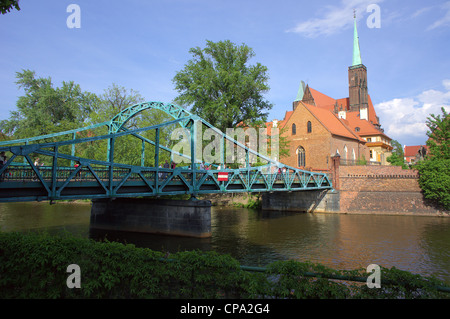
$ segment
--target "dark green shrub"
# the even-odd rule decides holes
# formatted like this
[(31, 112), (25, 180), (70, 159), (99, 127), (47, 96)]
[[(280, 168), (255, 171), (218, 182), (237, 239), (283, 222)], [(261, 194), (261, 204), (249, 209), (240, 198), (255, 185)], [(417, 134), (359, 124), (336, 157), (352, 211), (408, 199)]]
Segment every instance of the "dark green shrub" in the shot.
[[(274, 262), (266, 268), (260, 268), (247, 271), (247, 267), (242, 267), (234, 258), (214, 252), (190, 251), (180, 252), (167, 256), (160, 252), (114, 242), (99, 242), (67, 235), (59, 236), (32, 232), (24, 234), (20, 233), (0, 233), (0, 298), (37, 298), (41, 299), (58, 298), (137, 298), (181, 298), (185, 299), (198, 298), (321, 298), (334, 299), (357, 298), (447, 298), (449, 294), (438, 291), (435, 287), (444, 285), (433, 278), (426, 278), (393, 268), (389, 269), (382, 268), (382, 288), (368, 289), (364, 281), (367, 274), (364, 269), (349, 271), (334, 270), (319, 264), (297, 262), (292, 260)], [(81, 288), (68, 288), (67, 280), (71, 273), (66, 272), (69, 264), (77, 264), (81, 270)]]

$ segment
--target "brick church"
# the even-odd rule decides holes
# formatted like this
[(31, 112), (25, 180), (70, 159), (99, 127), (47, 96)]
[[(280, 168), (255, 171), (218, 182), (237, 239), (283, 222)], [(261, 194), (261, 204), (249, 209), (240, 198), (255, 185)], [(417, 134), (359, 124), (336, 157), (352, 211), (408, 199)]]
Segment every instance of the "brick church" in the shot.
[(293, 104), (293, 110), (286, 112), (283, 120), (276, 120), (266, 123), (267, 128), (278, 127), (289, 142), (289, 156), (279, 160), (289, 166), (319, 170), (328, 170), (331, 165), (330, 157), (338, 153), (341, 158), (341, 165), (353, 165), (360, 161), (369, 161), (373, 164), (389, 165), (386, 160), (392, 150), (391, 139), (384, 133), (368, 92), (367, 69), (362, 63), (355, 19), (354, 28), (353, 63), (348, 69), (349, 96), (345, 98), (335, 99), (324, 94), (306, 85), (302, 82), (296, 98)]

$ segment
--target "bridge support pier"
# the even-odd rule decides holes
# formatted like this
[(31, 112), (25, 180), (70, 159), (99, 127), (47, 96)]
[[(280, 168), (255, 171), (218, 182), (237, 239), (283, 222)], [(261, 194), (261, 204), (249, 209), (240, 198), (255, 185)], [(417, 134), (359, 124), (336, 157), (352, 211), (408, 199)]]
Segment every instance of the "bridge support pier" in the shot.
[(284, 192), (262, 193), (262, 209), (265, 210), (288, 211), (309, 212), (340, 212), (340, 195), (339, 191), (333, 190), (307, 190), (298, 192), (294, 191), (290, 192)]
[(117, 198), (115, 199), (93, 199), (92, 204), (90, 222), (90, 227), (93, 229), (137, 232), (203, 238), (211, 237), (211, 202), (204, 200), (179, 200), (136, 198)]

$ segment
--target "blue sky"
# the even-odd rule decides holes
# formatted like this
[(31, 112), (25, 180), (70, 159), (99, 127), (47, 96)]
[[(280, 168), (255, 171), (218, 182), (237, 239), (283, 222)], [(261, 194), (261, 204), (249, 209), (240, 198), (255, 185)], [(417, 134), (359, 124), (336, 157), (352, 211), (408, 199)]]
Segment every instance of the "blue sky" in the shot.
[[(193, 47), (204, 47), (207, 41), (229, 40), (237, 44), (244, 43), (254, 49), (256, 55), (249, 63), (254, 64), (259, 62), (268, 67), (270, 91), (265, 96), (274, 105), (268, 119), (282, 119), (286, 111), (290, 110), (302, 79), (312, 87), (334, 98), (348, 97), (348, 67), (352, 62), (353, 29), (353, 9), (356, 9), (362, 61), (367, 66), (369, 92), (382, 125), (388, 135), (404, 145), (424, 144), (427, 139), (425, 121), (430, 113), (441, 114), (440, 107), (444, 106), (450, 112), (450, 1), (351, 0), (315, 1), (283, 0), (276, 1), (260, 0), (172, 0), (150, 1), (20, 0), (21, 11), (13, 11), (0, 17), (0, 120), (9, 118), (10, 111), (15, 109), (17, 98), (24, 93), (15, 85), (16, 73), (24, 69), (34, 70), (37, 76), (50, 77), (56, 87), (63, 81), (74, 81), (84, 90), (100, 94), (113, 83), (138, 91), (148, 101), (171, 102), (177, 95), (172, 80), (177, 71), (181, 70), (191, 57), (188, 51)], [(66, 12), (70, 4), (80, 5), (81, 28), (68, 28), (66, 21), (72, 12)], [(375, 4), (380, 10), (379, 28), (369, 26), (376, 11), (366, 9)]]

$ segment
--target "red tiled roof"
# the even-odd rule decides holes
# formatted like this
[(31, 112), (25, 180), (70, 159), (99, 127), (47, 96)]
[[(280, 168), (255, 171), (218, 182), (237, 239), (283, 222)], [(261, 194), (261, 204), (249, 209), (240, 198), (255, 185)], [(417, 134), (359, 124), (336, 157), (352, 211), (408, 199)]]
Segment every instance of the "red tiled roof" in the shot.
[(374, 106), (373, 105), (370, 95), (368, 95), (368, 103), (369, 121), (372, 122), (374, 124), (379, 124), (379, 121), (378, 121)]
[[(286, 111), (285, 116), (283, 120), (279, 120), (277, 124), (278, 129), (279, 128), (283, 128), (293, 113), (295, 111)], [(271, 130), (273, 125), (273, 121), (269, 122), (266, 122), (267, 133), (270, 137), (271, 133)]]
[[(385, 137), (390, 140), (390, 138), (382, 132), (376, 128), (373, 124), (368, 121), (360, 119), (359, 114), (359, 112), (347, 112), (346, 115), (346, 121), (351, 128), (353, 132), (354, 132), (360, 136), (381, 135)], [(359, 132), (354, 131), (358, 126), (359, 128)]]
[(333, 112), (336, 101), (336, 100), (314, 89), (310, 87), (309, 88), (310, 92), (314, 99), (315, 105), (318, 107), (326, 109)]
[(293, 113), (295, 111), (287, 111), (285, 114), (285, 115), (284, 119), (280, 122), (280, 127), (284, 127), (286, 123), (289, 119)]
[[(336, 102), (339, 110), (342, 105), (343, 110), (349, 111), (349, 98), (334, 99), (310, 87), (309, 88), (310, 92), (314, 99), (315, 105), (318, 107), (326, 109), (333, 113)], [(370, 95), (368, 95), (368, 105), (369, 121), (375, 124), (379, 124), (374, 106), (373, 105)]]
[(327, 110), (319, 107), (315, 107), (311, 105), (301, 102), (305, 107), (308, 110), (315, 116), (318, 121), (322, 123), (322, 124), (331, 134), (346, 137), (352, 139), (356, 139), (360, 141), (362, 140), (348, 128), (334, 113)]
[(347, 97), (348, 98), (344, 98), (338, 99), (336, 101), (338, 106), (338, 110), (340, 110), (341, 105), (343, 109), (343, 110), (348, 111), (349, 109), (349, 98)]
[[(332, 112), (324, 108), (318, 107), (304, 103), (305, 102), (300, 102), (331, 134), (357, 140), (361, 142), (366, 142), (356, 134), (349, 124), (348, 121), (340, 119)], [(287, 111), (283, 120), (278, 121), (277, 126), (282, 129), (286, 124), (294, 111)], [(271, 136), (271, 130), (273, 125), (273, 121), (266, 123), (267, 130), (267, 134)]]
[[(349, 109), (349, 98), (334, 99), (308, 86), (308, 88), (315, 102), (315, 106), (313, 105), (307, 104), (301, 101), (302, 105), (313, 114), (322, 125), (332, 134), (358, 140), (365, 143), (365, 140), (361, 138), (362, 136), (381, 135), (390, 140), (392, 139), (374, 126), (379, 124), (370, 95), (368, 97), (368, 105), (369, 121), (360, 119), (360, 113), (355, 111), (350, 113)], [(339, 110), (342, 105), (342, 109), (346, 111), (346, 119), (339, 119), (333, 111), (337, 103)], [(283, 120), (278, 121), (278, 127), (283, 128), (286, 124), (294, 111), (287, 111)], [(267, 122), (268, 133), (270, 136), (273, 122)], [(356, 127), (360, 128), (358, 132), (354, 131)]]
[(404, 149), (404, 156), (407, 157), (415, 157), (415, 156), (418, 152), (421, 147), (425, 147), (423, 148), (427, 149), (427, 146), (425, 145), (418, 145), (414, 146), (405, 146)]

